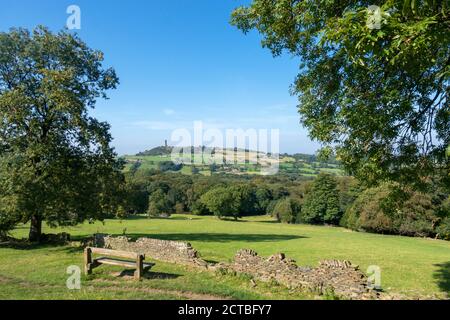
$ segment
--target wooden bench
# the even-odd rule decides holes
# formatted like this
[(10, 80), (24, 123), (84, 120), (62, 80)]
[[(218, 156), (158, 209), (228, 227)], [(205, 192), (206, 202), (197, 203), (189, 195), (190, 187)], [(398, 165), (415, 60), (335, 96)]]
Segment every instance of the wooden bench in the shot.
[[(152, 263), (144, 263), (145, 255), (138, 253), (122, 251), (112, 250), (100, 248), (87, 247), (84, 251), (85, 275), (92, 274), (92, 270), (97, 267), (103, 264), (107, 265), (120, 266), (136, 270), (134, 274), (135, 279), (140, 280), (144, 273), (155, 265)], [(101, 257), (93, 259), (93, 254), (101, 255)], [(109, 257), (123, 258), (132, 260), (113, 259)]]

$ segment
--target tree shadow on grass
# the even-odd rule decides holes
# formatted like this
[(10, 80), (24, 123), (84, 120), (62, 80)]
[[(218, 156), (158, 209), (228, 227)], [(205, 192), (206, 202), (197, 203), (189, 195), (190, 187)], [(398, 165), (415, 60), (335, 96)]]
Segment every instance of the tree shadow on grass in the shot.
[(441, 290), (442, 291), (448, 294), (450, 294), (450, 262), (444, 262), (446, 263), (436, 264), (434, 265), (439, 268), (438, 269), (433, 275), (436, 280), (438, 285)]
[[(142, 278), (149, 280), (154, 280), (156, 279), (160, 280), (175, 279), (181, 276), (182, 275), (176, 274), (156, 272), (147, 271), (149, 272), (145, 272), (142, 276)], [(122, 278), (133, 278), (135, 270), (123, 270), (123, 271), (119, 273), (115, 273), (116, 276)]]
[(148, 220), (171, 221), (192, 221), (199, 220), (199, 218), (194, 218), (196, 217), (191, 218), (187, 217), (175, 217), (171, 216), (169, 217), (148, 217), (144, 219)]
[(64, 247), (67, 245), (65, 244), (60, 244), (40, 243), (29, 243), (31, 242), (16, 240), (18, 241), (12, 241), (5, 243), (0, 244), (0, 248), (19, 250), (29, 250), (42, 249), (49, 248)]
[(112, 219), (115, 220), (124, 222), (128, 221), (147, 220), (178, 220), (183, 221), (200, 220), (200, 218), (193, 216), (170, 216), (166, 218), (167, 217), (150, 217), (146, 215), (131, 215), (123, 219)]
[(84, 246), (83, 248), (80, 244), (80, 246), (66, 246), (61, 249), (67, 253), (72, 254), (83, 254), (84, 250)]
[(126, 236), (134, 240), (144, 237), (162, 240), (183, 241), (216, 242), (230, 242), (234, 241), (253, 242), (272, 242), (283, 241), (308, 238), (307, 237), (294, 235), (265, 234), (239, 234), (217, 233), (172, 233), (168, 234), (127, 234)]
[[(200, 218), (196, 217), (185, 217), (175, 216), (177, 217), (172, 216), (168, 218), (165, 218), (165, 220), (169, 220), (182, 221), (189, 221), (200, 220)], [(162, 219), (160, 218), (152, 218), (155, 219)]]
[(281, 222), (276, 220), (254, 220), (251, 222), (260, 223), (275, 224), (281, 224)]

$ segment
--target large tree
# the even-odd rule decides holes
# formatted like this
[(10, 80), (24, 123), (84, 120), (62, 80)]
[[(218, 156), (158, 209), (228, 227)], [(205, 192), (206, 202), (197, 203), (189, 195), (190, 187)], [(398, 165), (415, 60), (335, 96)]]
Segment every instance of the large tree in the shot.
[(301, 218), (303, 222), (315, 224), (338, 224), (342, 214), (340, 207), (339, 194), (336, 180), (331, 175), (325, 174), (320, 174), (314, 182), (311, 189), (307, 194), (301, 212)]
[[(258, 30), (263, 36), (262, 45), (271, 50), (276, 57), (286, 51), (300, 59), (300, 72), (291, 91), (299, 96), (299, 110), (302, 122), (309, 130), (311, 137), (323, 143), (325, 154), (335, 151), (347, 169), (369, 185), (376, 184), (383, 180), (393, 180), (418, 187), (426, 187), (430, 181), (437, 179), (450, 187), (450, 157), (446, 157), (446, 149), (450, 143), (450, 110), (449, 106), (450, 54), (450, 9), (449, 0), (372, 0), (368, 1), (332, 0), (254, 0), (249, 6), (237, 8), (232, 15), (231, 23), (243, 31)], [(367, 9), (372, 5), (379, 6), (377, 10)]]
[(108, 214), (114, 213), (118, 191), (122, 182), (121, 168), (123, 164), (117, 159), (114, 151), (110, 146), (111, 138), (108, 124), (97, 120), (89, 115), (89, 109), (94, 107), (98, 97), (106, 98), (106, 90), (115, 88), (119, 81), (113, 69), (103, 69), (103, 54), (90, 48), (75, 35), (65, 32), (55, 34), (43, 27), (38, 27), (32, 32), (22, 29), (13, 29), (7, 33), (0, 33), (0, 185), (0, 213), (17, 218), (17, 222), (31, 222), (29, 240), (39, 242), (43, 220), (52, 225), (73, 225), (87, 218), (102, 219)]
[(211, 212), (220, 219), (224, 217), (233, 217), (237, 220), (241, 215), (240, 210), (240, 199), (234, 198), (235, 192), (231, 187), (226, 187), (220, 186), (210, 190), (204, 194), (200, 198), (200, 202)]

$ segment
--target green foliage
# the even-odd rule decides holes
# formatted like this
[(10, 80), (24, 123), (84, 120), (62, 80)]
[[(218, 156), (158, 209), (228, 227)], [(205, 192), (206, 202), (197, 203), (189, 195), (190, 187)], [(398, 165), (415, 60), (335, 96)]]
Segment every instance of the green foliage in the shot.
[(268, 187), (262, 186), (256, 188), (255, 195), (255, 199), (256, 203), (255, 205), (255, 209), (257, 212), (262, 214), (267, 213), (268, 209), (269, 206), (273, 198), (271, 190)]
[(300, 205), (296, 202), (290, 198), (285, 198), (278, 201), (275, 206), (272, 212), (272, 216), (276, 218), (279, 221), (285, 223), (292, 224), (297, 222), (299, 213), (300, 213), (301, 209)]
[(173, 147), (169, 146), (160, 146), (153, 148), (153, 149), (138, 153), (138, 154), (135, 155), (141, 157), (148, 156), (162, 156), (171, 155), (172, 151), (173, 151)]
[(448, 196), (442, 203), (440, 207), (440, 211), (439, 214), (440, 218), (441, 218), (438, 225), (436, 229), (437, 237), (446, 240), (450, 240), (450, 196)]
[(268, 190), (261, 192), (257, 195), (258, 188), (252, 184), (236, 183), (225, 187), (221, 186), (213, 189), (201, 196), (200, 201), (209, 211), (219, 217), (228, 216), (232, 216), (236, 218), (240, 217), (244, 215), (264, 214), (266, 209), (264, 206), (267, 205), (267, 198), (264, 196), (271, 197), (269, 192), (265, 192)]
[(192, 210), (192, 214), (197, 215), (208, 215), (212, 214), (206, 206), (202, 201), (198, 200), (193, 205)]
[(230, 193), (235, 205), (241, 216), (244, 215), (252, 215), (256, 213), (257, 208), (254, 208), (257, 204), (255, 193), (255, 187), (251, 185), (247, 184), (238, 184), (232, 186), (228, 188), (228, 192)]
[(216, 216), (220, 218), (227, 217), (233, 217), (236, 219), (241, 216), (239, 210), (240, 204), (240, 200), (238, 200), (233, 197), (235, 192), (230, 188), (222, 187), (218, 187), (209, 191), (201, 196), (200, 200), (208, 210)]
[(321, 224), (325, 223), (330, 224), (337, 224), (339, 221), (342, 215), (340, 207), (339, 194), (337, 188), (337, 182), (331, 175), (321, 174), (314, 182), (311, 189), (308, 194), (307, 194), (302, 208), (301, 217), (302, 222), (317, 224)]
[(185, 208), (183, 204), (184, 203), (180, 203), (178, 201), (175, 205), (175, 210), (174, 210), (176, 214), (181, 214), (185, 213)]
[(266, 214), (272, 216), (274, 216), (274, 210), (278, 202), (278, 200), (273, 200), (271, 201), (270, 201), (266, 209)]
[(2, 240), (6, 239), (10, 231), (14, 229), (16, 225), (20, 222), (20, 218), (17, 214), (13, 214), (12, 215), (10, 211), (4, 211), (4, 209), (0, 208), (0, 240)]
[(439, 238), (446, 240), (450, 240), (450, 217), (447, 217), (443, 219), (437, 228), (437, 231), (436, 229)]
[(435, 227), (440, 219), (436, 214), (439, 209), (433, 201), (432, 195), (415, 192), (411, 194), (407, 200), (398, 205), (398, 210), (394, 219), (394, 231), (399, 234), (410, 236), (418, 236), (423, 237), (435, 235)]
[(31, 33), (22, 29), (13, 29), (8, 33), (0, 32), (0, 120), (0, 154), (2, 182), (6, 192), (2, 194), (0, 207), (5, 215), (20, 214), (20, 221), (32, 221), (30, 229), (30, 240), (39, 240), (43, 219), (51, 225), (74, 225), (88, 218), (101, 219), (114, 212), (121, 201), (122, 175), (123, 162), (117, 159), (114, 150), (110, 146), (111, 138), (109, 125), (89, 116), (88, 109), (94, 107), (98, 98), (106, 98), (106, 90), (115, 88), (118, 83), (114, 70), (102, 68), (103, 54), (89, 48), (76, 36), (66, 32), (54, 34), (41, 26)]
[[(450, 34), (448, 27), (450, 20), (450, 7), (448, 0), (438, 1), (383, 0), (379, 1), (301, 1), (281, 0), (277, 1), (253, 0), (250, 5), (237, 8), (232, 14), (231, 23), (246, 33), (256, 28), (262, 35), (262, 46), (269, 49), (276, 57), (285, 51), (300, 58), (300, 72), (292, 89), (293, 94), (299, 95), (299, 106), (302, 122), (309, 130), (310, 136), (328, 146), (327, 153), (333, 148), (347, 170), (369, 186), (375, 185), (381, 181), (395, 181), (421, 189), (429, 187), (430, 177), (441, 177), (441, 183), (450, 186), (450, 158), (445, 156), (446, 149), (450, 143), (450, 114), (448, 97), (450, 78)], [(369, 5), (376, 5), (381, 8), (380, 29), (368, 27)]]
[(173, 205), (169, 199), (168, 195), (161, 189), (157, 189), (156, 191), (152, 192), (149, 198), (149, 203), (147, 212), (149, 217), (150, 216), (157, 217), (163, 215), (168, 215), (171, 213)]
[[(413, 236), (436, 235), (437, 229), (449, 211), (444, 201), (448, 196), (448, 192), (438, 188), (431, 193), (416, 193), (415, 197), (407, 196), (414, 193), (402, 191), (397, 188), (385, 193), (371, 189), (365, 190), (357, 180), (351, 177), (335, 177), (328, 175), (322, 175), (314, 181), (304, 181), (300, 178), (296, 179), (278, 176), (258, 177), (237, 176), (216, 174), (212, 177), (197, 175), (186, 176), (180, 173), (164, 173), (143, 170), (134, 173), (128, 172), (126, 176), (126, 211), (130, 213), (147, 213), (149, 208), (157, 216), (164, 213), (185, 212), (200, 216), (215, 215), (222, 217), (230, 217), (268, 214), (288, 223), (338, 224), (342, 213), (347, 212), (340, 223), (352, 229), (384, 233), (395, 233)], [(285, 198), (292, 202), (291, 210), (281, 210), (279, 205), (275, 214), (275, 207)], [(162, 197), (162, 204), (156, 205), (159, 201), (150, 202), (148, 197), (154, 194)], [(360, 216), (354, 208), (358, 212), (368, 211)], [(287, 216), (281, 216), (287, 212)], [(284, 206), (288, 207), (285, 201)]]
[(360, 182), (355, 179), (351, 177), (344, 177), (338, 180), (339, 199), (340, 201), (340, 208), (341, 212), (346, 212), (348, 208), (352, 205), (357, 198), (364, 190)]
[(163, 171), (161, 172), (172, 171), (179, 171), (182, 169), (183, 165), (181, 164), (175, 164), (174, 162), (170, 161), (163, 161), (158, 163), (158, 170)]
[(129, 215), (129, 213), (123, 205), (119, 205), (116, 212), (115, 216), (120, 219), (124, 219), (128, 217)]
[(356, 200), (352, 206), (347, 211), (344, 215), (341, 221), (342, 226), (355, 230), (362, 230), (383, 233), (389, 233), (393, 228), (393, 223), (392, 219), (395, 213), (394, 199), (390, 196), (392, 193), (392, 184), (385, 184), (378, 187), (365, 190)]
[[(362, 230), (372, 232), (398, 234), (410, 236), (434, 236), (440, 233), (445, 237), (446, 216), (440, 217), (439, 213), (444, 211), (445, 205), (442, 198), (418, 192), (399, 190), (397, 185), (393, 184), (384, 184), (379, 187), (368, 189), (361, 194), (350, 208), (346, 212), (341, 221), (341, 225), (356, 230)], [(439, 225), (443, 225), (440, 232)]]

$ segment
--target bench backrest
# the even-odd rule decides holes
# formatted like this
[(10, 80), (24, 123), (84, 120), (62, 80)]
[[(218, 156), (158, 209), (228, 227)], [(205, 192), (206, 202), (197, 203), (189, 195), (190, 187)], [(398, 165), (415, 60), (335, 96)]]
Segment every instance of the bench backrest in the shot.
[(122, 258), (131, 259), (136, 259), (140, 256), (142, 256), (144, 260), (145, 259), (145, 255), (140, 253), (131, 252), (115, 250), (100, 248), (88, 247), (90, 248), (86, 248), (91, 251), (93, 254), (97, 254), (106, 256), (110, 256)]

